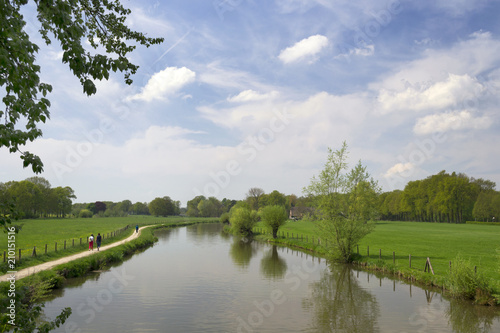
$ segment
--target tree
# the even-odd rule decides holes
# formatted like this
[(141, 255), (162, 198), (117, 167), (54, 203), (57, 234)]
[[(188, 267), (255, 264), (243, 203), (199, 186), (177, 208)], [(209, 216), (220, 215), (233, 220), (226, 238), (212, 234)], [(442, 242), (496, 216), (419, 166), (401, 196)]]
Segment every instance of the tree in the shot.
[(150, 215), (148, 205), (145, 203), (137, 202), (133, 204), (130, 210), (133, 214), (138, 215)]
[(254, 210), (258, 210), (260, 206), (261, 201), (260, 203), (262, 197), (265, 193), (263, 189), (254, 187), (256, 188), (250, 188), (246, 196), (247, 201)]
[(248, 237), (254, 235), (252, 230), (257, 221), (257, 215), (256, 211), (243, 207), (239, 207), (235, 206), (231, 211), (231, 216), (229, 220), (231, 225), (232, 230), (234, 234), (239, 236)]
[(207, 198), (202, 195), (198, 196), (197, 196), (191, 200), (190, 199), (187, 203), (187, 210), (186, 215), (192, 217), (197, 217), (201, 215), (199, 215), (198, 206), (201, 201), (206, 200), (206, 199)]
[(360, 161), (349, 173), (345, 173), (348, 168), (347, 159), (348, 154), (346, 141), (340, 149), (335, 151), (328, 147), (328, 157), (324, 168), (317, 177), (313, 176), (310, 185), (302, 190), (315, 198), (317, 207), (320, 212), (321, 219), (319, 225), (321, 233), (331, 246), (330, 251), (330, 256), (343, 262), (352, 262), (353, 249), (361, 239), (373, 230), (374, 225), (367, 222), (376, 216), (377, 195), (380, 190), (377, 183), (370, 176)]
[[(50, 1), (35, 1), (37, 18), (41, 25), (39, 32), (47, 45), (54, 40), (59, 42), (63, 51), (62, 60), (80, 81), (84, 93), (90, 96), (96, 92), (95, 80), (108, 79), (111, 71), (124, 73), (125, 84), (132, 84), (131, 75), (136, 73), (138, 67), (127, 59), (128, 54), (135, 49), (137, 43), (148, 47), (162, 42), (163, 38), (150, 38), (141, 33), (132, 30), (125, 25), (125, 21), (131, 11), (123, 7), (118, 0), (54, 0)], [(34, 173), (43, 172), (43, 163), (39, 157), (27, 151), (22, 152), (20, 147), (42, 135), (42, 131), (37, 127), (40, 122), (44, 123), (49, 117), (50, 102), (46, 95), (52, 91), (51, 85), (40, 81), (40, 66), (36, 64), (36, 55), (40, 48), (32, 42), (25, 30), (26, 21), (20, 10), (29, 0), (7, 0), (0, 2), (0, 61), (0, 86), (4, 95), (2, 99), (5, 108), (0, 110), (0, 147), (6, 147), (11, 153), (20, 152), (24, 167), (31, 166)], [(25, 130), (18, 127), (19, 120), (25, 118)], [(98, 47), (102, 47), (107, 54), (100, 54), (95, 51)], [(92, 52), (85, 48), (86, 42), (93, 48)]]
[(199, 216), (204, 217), (219, 217), (222, 213), (224, 208), (222, 204), (217, 198), (213, 197), (209, 197), (209, 198), (205, 200), (201, 200), (198, 204), (197, 211), (198, 209), (199, 215)]
[(273, 238), (277, 238), (278, 231), (281, 226), (286, 223), (288, 219), (288, 215), (286, 210), (284, 206), (278, 205), (271, 206), (267, 206), (263, 208), (261, 212), (261, 216), (262, 220), (267, 227), (271, 229)]
[(262, 195), (261, 201), (263, 205), (268, 206), (279, 205), (284, 207), (288, 209), (290, 206), (288, 202), (288, 198), (283, 194), (276, 190), (275, 190), (271, 192), (272, 193)]
[(157, 197), (153, 201), (149, 203), (148, 207), (151, 214), (157, 216), (163, 216), (165, 217), (171, 215), (178, 215), (180, 211), (180, 201), (173, 201), (170, 197), (166, 196), (162, 198)]

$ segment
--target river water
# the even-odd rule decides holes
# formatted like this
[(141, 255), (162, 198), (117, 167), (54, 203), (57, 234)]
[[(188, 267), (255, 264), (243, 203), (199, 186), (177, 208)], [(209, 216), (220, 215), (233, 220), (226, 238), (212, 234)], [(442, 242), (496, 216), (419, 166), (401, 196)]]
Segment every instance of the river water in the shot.
[(45, 313), (48, 318), (53, 318), (65, 307), (71, 307), (73, 312), (65, 324), (55, 332), (233, 332), (488, 332), (500, 332), (500, 313), (494, 308), (477, 306), (447, 298), (436, 291), (422, 289), (414, 285), (364, 272), (342, 265), (331, 267), (322, 259), (300, 252), (263, 243), (245, 241), (221, 234), (221, 226), (217, 224), (200, 224), (186, 227), (162, 230), (157, 233), (159, 243), (102, 273), (94, 273), (84, 278), (74, 279), (51, 300), (46, 303)]

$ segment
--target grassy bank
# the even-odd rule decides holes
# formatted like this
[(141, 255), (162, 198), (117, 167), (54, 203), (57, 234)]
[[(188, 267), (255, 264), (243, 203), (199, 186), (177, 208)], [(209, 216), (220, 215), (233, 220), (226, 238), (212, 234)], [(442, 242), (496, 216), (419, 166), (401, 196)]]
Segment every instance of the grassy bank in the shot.
[[(209, 221), (214, 221), (214, 219), (202, 218), (170, 217), (131, 216), (116, 218), (100, 218), (50, 219), (22, 220), (15, 223), (22, 226), (22, 230), (15, 237), (16, 259), (16, 270), (37, 265), (44, 262), (50, 261), (84, 251), (88, 250), (87, 238), (92, 232), (95, 236), (99, 231), (104, 237), (102, 244), (103, 246), (123, 239), (131, 235), (135, 225), (174, 224), (192, 221), (200, 222)], [(7, 263), (3, 262), (4, 250), (7, 254), (7, 233), (0, 237), (0, 272), (4, 273), (8, 271)], [(34, 247), (36, 247), (36, 257), (32, 256)], [(19, 263), (19, 248), (21, 252), (21, 260)], [(47, 253), (45, 253), (45, 245), (47, 245)], [(128, 225), (128, 229), (124, 230)]]
[[(374, 231), (362, 240), (359, 246), (359, 256), (357, 261), (363, 265), (393, 273), (398, 274), (404, 278), (416, 280), (428, 284), (444, 287), (449, 277), (450, 267), (458, 255), (476, 267), (478, 273), (482, 274), (490, 281), (490, 285), (496, 294), (500, 294), (500, 279), (498, 250), (500, 246), (500, 227), (487, 225), (405, 222), (378, 222)], [(314, 222), (302, 220), (300, 221), (290, 221), (280, 229), (279, 238), (275, 243), (311, 250), (320, 256), (326, 253), (324, 244), (318, 244), (319, 232)], [(426, 261), (429, 256), (435, 275), (424, 271)], [(267, 240), (271, 238), (270, 234), (260, 235), (261, 239)], [(256, 228), (263, 228), (261, 224)]]

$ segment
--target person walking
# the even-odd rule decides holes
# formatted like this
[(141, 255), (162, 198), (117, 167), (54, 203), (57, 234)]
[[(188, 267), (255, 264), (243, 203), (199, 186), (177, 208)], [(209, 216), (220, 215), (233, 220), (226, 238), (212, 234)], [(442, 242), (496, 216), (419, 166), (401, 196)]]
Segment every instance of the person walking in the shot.
[(138, 233), (139, 226), (137, 224), (135, 228), (136, 229), (136, 233)]
[(89, 251), (93, 250), (94, 237), (92, 233), (89, 238)]
[(101, 236), (99, 232), (96, 238), (97, 251), (99, 251), (101, 244), (102, 237)]

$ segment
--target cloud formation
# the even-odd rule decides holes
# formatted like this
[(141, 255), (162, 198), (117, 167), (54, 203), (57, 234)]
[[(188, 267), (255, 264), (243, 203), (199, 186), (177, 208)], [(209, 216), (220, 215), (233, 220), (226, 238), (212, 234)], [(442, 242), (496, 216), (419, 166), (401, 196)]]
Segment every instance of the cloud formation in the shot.
[(309, 58), (316, 55), (322, 51), (328, 44), (328, 38), (324, 36), (320, 35), (315, 35), (304, 39), (298, 42), (292, 46), (285, 49), (281, 51), (278, 57), (283, 63), (287, 64), (303, 60)]
[(456, 131), (461, 130), (472, 129), (479, 130), (488, 128), (491, 124), (491, 120), (488, 116), (474, 117), (471, 111), (464, 110), (462, 111), (457, 111), (431, 115), (418, 119), (414, 129), (415, 134), (420, 135), (425, 135), (437, 132), (446, 132), (452, 130)]
[(458, 75), (450, 73), (446, 79), (438, 82), (424, 83), (417, 85), (412, 85), (408, 84), (407, 88), (401, 91), (393, 91), (382, 89), (378, 97), (378, 101), (385, 112), (400, 111), (404, 111), (409, 110), (413, 111), (432, 110), (446, 109), (455, 106), (464, 100), (476, 98), (481, 95), (485, 88), (476, 79), (467, 74), (462, 75)]
[(177, 92), (186, 85), (194, 81), (196, 76), (196, 73), (185, 67), (180, 68), (176, 67), (168, 67), (163, 70), (153, 75), (139, 93), (130, 97), (129, 100), (141, 100), (146, 102), (150, 102), (154, 100), (166, 100), (170, 96)]
[(260, 101), (270, 99), (272, 99), (278, 96), (280, 94), (276, 91), (272, 91), (268, 93), (260, 93), (253, 90), (245, 90), (238, 94), (238, 95), (230, 97), (227, 100), (230, 102), (243, 102)]

